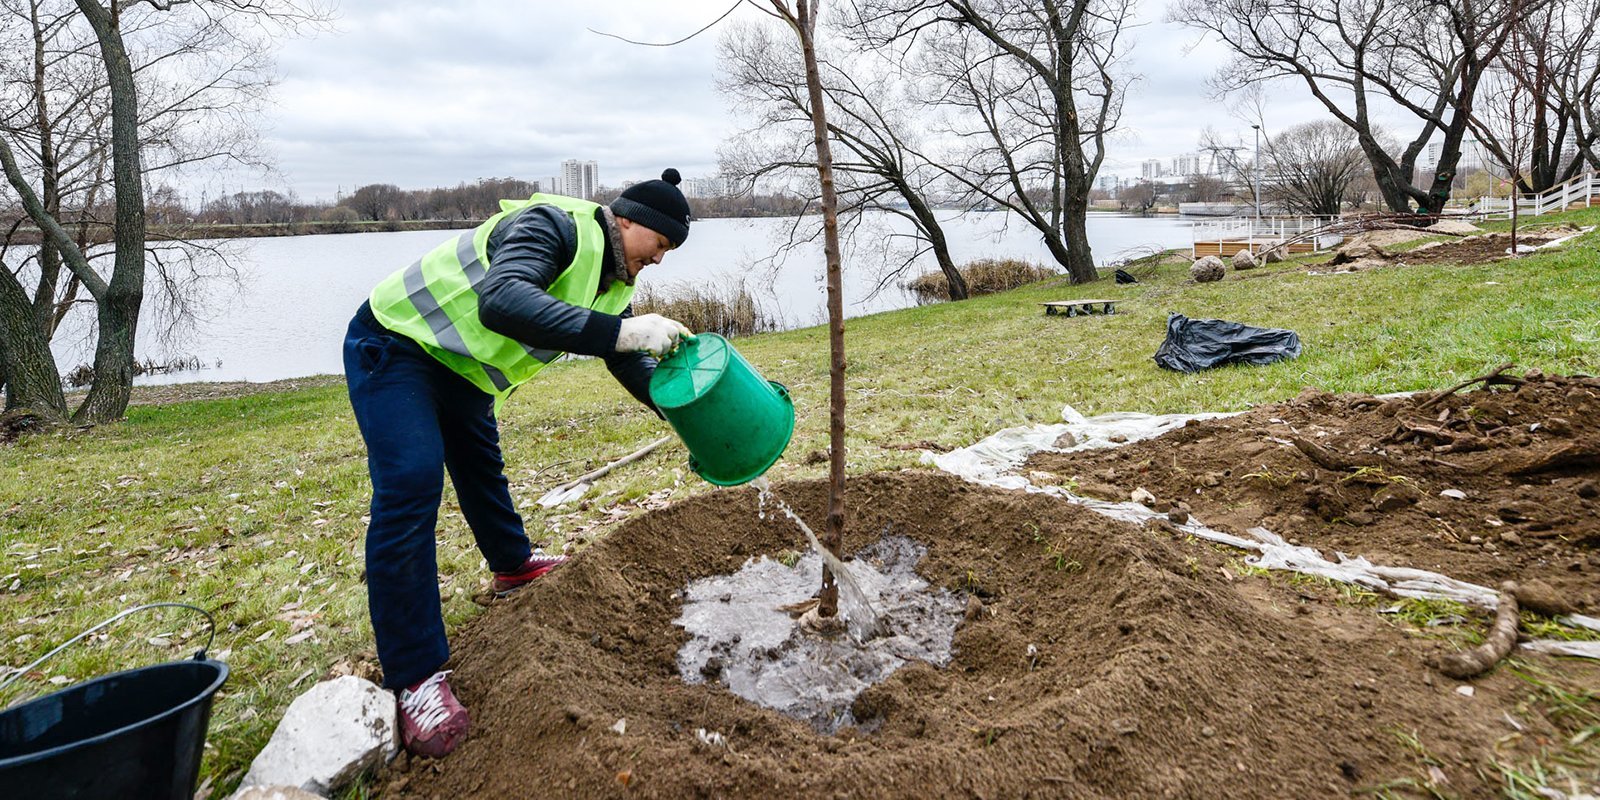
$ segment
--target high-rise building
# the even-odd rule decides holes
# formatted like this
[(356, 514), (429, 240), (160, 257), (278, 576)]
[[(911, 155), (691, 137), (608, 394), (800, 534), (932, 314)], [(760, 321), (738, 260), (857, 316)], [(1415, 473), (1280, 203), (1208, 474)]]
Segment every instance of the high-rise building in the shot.
[(1114, 192), (1117, 190), (1119, 181), (1118, 177), (1114, 175), (1104, 175), (1099, 177), (1098, 188), (1103, 191), (1110, 192)]
[(1158, 159), (1148, 159), (1141, 164), (1141, 177), (1147, 180), (1152, 180), (1163, 176), (1163, 163)]
[(561, 194), (565, 193), (558, 177), (554, 176), (546, 177), (542, 182), (543, 187), (542, 192), (549, 194)]
[(721, 197), (728, 193), (728, 182), (723, 176), (717, 176), (690, 178), (684, 180), (681, 187), (686, 197), (705, 198)]
[(561, 163), (561, 182), (565, 194), (583, 199), (591, 199), (599, 187), (597, 162), (590, 160), (567, 159)]
[(1192, 153), (1172, 157), (1172, 175), (1186, 176), (1202, 174), (1204, 168), (1201, 155)]

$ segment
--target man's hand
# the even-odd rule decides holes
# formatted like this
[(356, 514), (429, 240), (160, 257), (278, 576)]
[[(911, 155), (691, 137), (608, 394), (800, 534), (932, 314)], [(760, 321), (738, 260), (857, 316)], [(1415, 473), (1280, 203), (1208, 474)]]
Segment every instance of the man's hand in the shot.
[(656, 314), (648, 314), (622, 319), (614, 350), (618, 352), (645, 352), (659, 358), (676, 348), (681, 339), (694, 339), (692, 332), (679, 322)]

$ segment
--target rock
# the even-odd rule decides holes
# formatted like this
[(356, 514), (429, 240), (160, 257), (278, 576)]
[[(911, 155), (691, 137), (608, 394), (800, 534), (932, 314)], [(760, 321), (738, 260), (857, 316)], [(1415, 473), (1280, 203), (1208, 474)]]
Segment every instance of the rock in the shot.
[(1426, 228), (1428, 232), (1460, 235), (1467, 234), (1480, 233), (1483, 229), (1463, 220), (1442, 219)]
[(1133, 502), (1148, 506), (1155, 505), (1156, 499), (1153, 494), (1141, 487), (1139, 487), (1132, 492), (1130, 498)]
[(1057, 449), (1065, 450), (1077, 446), (1078, 441), (1072, 432), (1063, 432), (1055, 441), (1053, 445)]
[(1187, 506), (1183, 504), (1178, 504), (1169, 511), (1167, 515), (1168, 520), (1177, 525), (1182, 525), (1187, 523), (1190, 517), (1191, 512)]
[(1362, 262), (1380, 262), (1389, 260), (1389, 252), (1380, 246), (1373, 245), (1363, 242), (1358, 242), (1353, 245), (1342, 246), (1328, 261), (1328, 266), (1338, 267), (1347, 264), (1362, 264)]
[(1567, 597), (1542, 580), (1533, 579), (1526, 581), (1518, 582), (1515, 594), (1520, 607), (1547, 616), (1571, 615), (1578, 610)]
[(1239, 251), (1233, 256), (1232, 261), (1233, 268), (1237, 271), (1256, 269), (1260, 264), (1255, 256), (1249, 249)]
[(1513, 531), (1506, 531), (1499, 534), (1498, 538), (1501, 543), (1513, 546), (1519, 546), (1523, 543), (1521, 537)]
[(1260, 255), (1259, 262), (1266, 264), (1279, 263), (1285, 260), (1285, 255), (1282, 246), (1266, 248)]
[(1209, 255), (1194, 262), (1190, 269), (1191, 278), (1199, 283), (1221, 281), (1226, 274), (1226, 266), (1220, 257)]
[(323, 796), (290, 786), (247, 786), (240, 789), (230, 796), (229, 800), (324, 800)]
[(1440, 496), (1452, 499), (1463, 500), (1467, 497), (1466, 493), (1458, 489), (1447, 489), (1440, 492)]
[(1074, 493), (1080, 496), (1109, 501), (1120, 501), (1125, 495), (1122, 489), (1110, 484), (1090, 479), (1080, 481), (1077, 489)]
[(1600, 488), (1593, 480), (1586, 480), (1576, 486), (1574, 492), (1581, 498), (1588, 499), (1592, 499), (1600, 495)]
[(1353, 525), (1360, 526), (1366, 526), (1371, 525), (1376, 521), (1372, 514), (1362, 511), (1354, 511), (1345, 516), (1345, 520)]
[(1221, 486), (1223, 476), (1219, 473), (1213, 472), (1208, 472), (1199, 477), (1199, 483), (1206, 488)]
[(315, 685), (291, 703), (266, 747), (258, 754), (240, 786), (289, 786), (324, 795), (332, 794), (369, 769), (385, 764), (398, 750), (398, 735), (395, 696), (372, 683), (354, 676), (344, 676)]
[(1381, 513), (1391, 513), (1405, 508), (1418, 502), (1420, 493), (1409, 485), (1401, 483), (1392, 483), (1384, 486), (1374, 493), (1372, 500), (1372, 508)]

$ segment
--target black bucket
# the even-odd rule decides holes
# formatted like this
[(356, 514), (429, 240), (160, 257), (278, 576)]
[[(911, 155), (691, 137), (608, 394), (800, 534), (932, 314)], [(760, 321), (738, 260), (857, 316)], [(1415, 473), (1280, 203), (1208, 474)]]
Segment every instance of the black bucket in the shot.
[(230, 672), (222, 661), (194, 659), (135, 669), (99, 677), (0, 712), (0, 795), (31, 800), (103, 798), (151, 800), (192, 800), (214, 696)]

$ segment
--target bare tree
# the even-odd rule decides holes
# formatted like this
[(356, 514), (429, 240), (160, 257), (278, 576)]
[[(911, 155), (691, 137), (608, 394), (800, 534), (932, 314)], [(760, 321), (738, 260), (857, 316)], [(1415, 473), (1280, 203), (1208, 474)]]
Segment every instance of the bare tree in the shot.
[[(1338, 121), (1353, 130), (1389, 208), (1408, 212), (1414, 205), (1425, 213), (1437, 213), (1445, 203), (1461, 153), (1479, 81), (1497, 58), (1516, 25), (1551, 0), (1529, 0), (1512, 9), (1489, 0), (1297, 0), (1269, 3), (1256, 0), (1181, 0), (1170, 11), (1172, 18), (1215, 35), (1235, 51), (1235, 60), (1214, 78), (1222, 93), (1284, 80), (1300, 82)], [(1388, 107), (1415, 117), (1420, 126), (1402, 147), (1386, 147), (1378, 133), (1375, 111)], [(1437, 136), (1441, 145), (1437, 170), (1429, 184), (1418, 182), (1416, 164), (1421, 151)]]
[[(830, 351), (830, 485), (826, 531), (823, 543), (836, 557), (841, 555), (845, 515), (845, 392), (844, 317), (842, 297), (841, 259), (838, 231), (838, 206), (826, 111), (825, 94), (818, 62), (815, 35), (822, 0), (768, 0), (772, 8), (771, 14), (789, 26), (800, 43), (804, 65), (823, 215), (824, 249), (826, 263)], [(824, 567), (818, 612), (821, 617), (836, 617), (838, 612), (838, 582), (830, 569)]]
[[(930, 162), (941, 165), (969, 204), (990, 204), (1010, 210), (1035, 229), (1074, 284), (1098, 278), (1085, 229), (1090, 192), (1105, 154), (1106, 137), (1118, 125), (1124, 93), (1131, 78), (1119, 68), (1127, 44), (1124, 36), (1134, 7), (1130, 0), (858, 0), (852, 13), (851, 35), (864, 45), (914, 57), (914, 72), (923, 78), (924, 100), (946, 113), (945, 137), (965, 145)], [(1033, 200), (1035, 189), (1045, 189), (1051, 202), (1041, 205)]]
[(1121, 210), (1145, 213), (1154, 207), (1159, 196), (1158, 188), (1154, 183), (1147, 181), (1140, 181), (1124, 188), (1118, 194), (1118, 202)]
[(1555, 105), (1570, 126), (1576, 156), (1563, 165), (1558, 157), (1552, 163), (1559, 172), (1553, 182), (1560, 182), (1562, 175), (1570, 177), (1585, 169), (1600, 170), (1600, 30), (1593, 22), (1600, 14), (1600, 0), (1565, 0), (1548, 28), (1549, 36), (1540, 46), (1550, 55), (1552, 81), (1549, 95), (1538, 95), (1548, 103)]
[(1262, 188), (1265, 198), (1282, 206), (1291, 213), (1337, 217), (1347, 200), (1352, 187), (1367, 170), (1366, 161), (1352, 130), (1332, 119), (1298, 124), (1269, 139), (1265, 154), (1267, 165)]
[(1187, 188), (1186, 196), (1190, 202), (1213, 202), (1221, 200), (1228, 195), (1227, 183), (1221, 178), (1215, 175), (1200, 173), (1190, 175), (1186, 178)]
[[(290, 3), (213, 0), (174, 4), (152, 0), (101, 5), (95, 0), (8, 0), (8, 10), (28, 18), (32, 42), (26, 80), (7, 84), (4, 128), (0, 130), (0, 162), (10, 186), (42, 236), (34, 324), (46, 355), (53, 325), (39, 325), (40, 307), (51, 304), (55, 322), (83, 288), (96, 310), (94, 383), (73, 418), (91, 423), (119, 418), (126, 407), (134, 371), (134, 351), (148, 270), (181, 306), (181, 276), (197, 271), (190, 258), (200, 252), (172, 242), (147, 243), (144, 180), (148, 172), (179, 172), (213, 162), (257, 163), (252, 127), (246, 124), (270, 84), (265, 54), (273, 34), (322, 17)], [(55, 258), (70, 270), (71, 278), (59, 296), (56, 291)], [(113, 194), (109, 221), (100, 216), (102, 190)], [(33, 363), (28, 374), (55, 372), (54, 361)], [(7, 373), (16, 374), (17, 359), (7, 347)], [(37, 360), (42, 350), (29, 344), (27, 357)], [(65, 413), (49, 396), (52, 415)], [(18, 311), (12, 303), (4, 303), (0, 314)], [(109, 255), (109, 271), (95, 263)], [(81, 215), (75, 237), (73, 214)], [(109, 239), (110, 252), (97, 248)], [(19, 163), (18, 151), (31, 157)]]
[[(943, 228), (928, 196), (939, 173), (916, 151), (915, 120), (905, 109), (903, 88), (892, 70), (875, 61), (875, 54), (834, 53), (817, 63), (828, 105), (826, 116), (830, 137), (845, 155), (833, 164), (844, 229), (855, 230), (874, 212), (904, 219), (912, 223), (912, 234), (889, 233), (879, 239), (887, 244), (909, 237), (914, 243), (891, 258), (880, 278), (879, 289), (898, 278), (919, 256), (931, 253), (949, 285), (949, 300), (965, 299), (969, 292), (951, 256)], [(723, 172), (751, 186), (778, 174), (812, 176), (801, 185), (815, 187), (815, 155), (810, 133), (813, 118), (798, 44), (775, 40), (769, 28), (742, 24), (729, 30), (721, 40), (722, 77), (718, 86), (754, 117), (752, 125), (723, 147)]]
[[(1596, 120), (1596, 83), (1600, 78), (1600, 37), (1596, 33), (1593, 14), (1600, 13), (1600, 3), (1593, 0), (1564, 0), (1541, 5), (1516, 26), (1498, 62), (1485, 79), (1496, 96), (1475, 108), (1468, 124), (1490, 160), (1503, 169), (1503, 177), (1514, 178), (1518, 193), (1541, 193), (1576, 176), (1586, 166), (1585, 152), (1592, 155), (1600, 132), (1592, 123)], [(1505, 116), (1514, 108), (1517, 118), (1514, 123)], [(1514, 132), (1519, 136), (1515, 144), (1505, 138)], [(1522, 0), (1512, 0), (1512, 9), (1522, 5)]]
[[(1500, 65), (1485, 76), (1480, 93), (1480, 101), (1471, 114), (1471, 123), (1488, 156), (1485, 166), (1489, 175), (1508, 186), (1511, 221), (1511, 254), (1517, 254), (1521, 194), (1529, 189), (1530, 162), (1535, 160), (1547, 130), (1543, 124), (1547, 119), (1548, 107), (1531, 93), (1544, 85), (1542, 54), (1527, 50), (1528, 40), (1520, 26), (1512, 34)], [(1513, 8), (1525, 0), (1509, 0)]]

